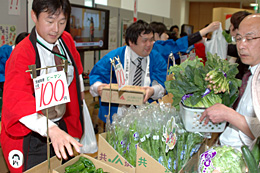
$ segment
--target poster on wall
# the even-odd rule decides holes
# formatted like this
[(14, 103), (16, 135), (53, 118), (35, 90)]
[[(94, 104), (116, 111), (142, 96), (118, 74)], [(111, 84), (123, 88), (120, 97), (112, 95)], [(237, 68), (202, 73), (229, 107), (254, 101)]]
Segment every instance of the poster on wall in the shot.
[(127, 29), (129, 25), (133, 23), (133, 20), (127, 19), (122, 19), (121, 24), (121, 41), (120, 46), (125, 46), (126, 45), (125, 41), (125, 37), (126, 29)]
[(21, 0), (9, 0), (8, 5), (8, 14), (11, 15), (20, 15), (21, 4), (20, 3)]
[(109, 22), (109, 46), (108, 50), (104, 50), (101, 52), (101, 56), (99, 57), (100, 59), (104, 56), (109, 52), (112, 50), (113, 50), (117, 48), (117, 25), (118, 27), (117, 17), (110, 17)]
[(5, 45), (3, 44), (14, 45), (16, 37), (16, 26), (14, 25), (0, 25), (0, 38), (1, 38), (0, 42), (0, 46), (1, 46)]
[(225, 30), (229, 30), (231, 22), (230, 21), (232, 14), (226, 14), (225, 17), (226, 15), (225, 20), (225, 29), (224, 27)]

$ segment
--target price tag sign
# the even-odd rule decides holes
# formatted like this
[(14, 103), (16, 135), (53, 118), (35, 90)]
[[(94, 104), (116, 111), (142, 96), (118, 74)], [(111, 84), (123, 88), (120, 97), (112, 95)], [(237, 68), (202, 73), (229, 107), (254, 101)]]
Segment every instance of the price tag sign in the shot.
[(125, 76), (123, 68), (121, 63), (119, 63), (115, 66), (115, 70), (118, 86), (118, 90), (122, 89), (126, 84), (125, 81)]
[(70, 102), (70, 99), (68, 90), (68, 86), (66, 78), (65, 72), (61, 71), (57, 72), (44, 75), (38, 76), (39, 77), (33, 79), (34, 85), (35, 94), (36, 106), (36, 111), (42, 110), (51, 107), (65, 103)]

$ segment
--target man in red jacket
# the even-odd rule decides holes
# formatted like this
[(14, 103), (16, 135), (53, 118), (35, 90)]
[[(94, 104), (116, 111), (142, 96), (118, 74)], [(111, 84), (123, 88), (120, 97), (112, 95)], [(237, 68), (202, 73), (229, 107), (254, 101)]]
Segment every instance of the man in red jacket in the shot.
[[(36, 111), (35, 95), (33, 81), (30, 73), (26, 72), (29, 65), (36, 64), (36, 68), (51, 66), (55, 66), (54, 54), (67, 60), (73, 64), (68, 66), (67, 75), (68, 90), (70, 95), (70, 102), (62, 105), (59, 105), (49, 108), (48, 130), (51, 143), (51, 156), (56, 154), (58, 158), (68, 159), (68, 155), (73, 156), (72, 146), (79, 152), (81, 145), (78, 141), (82, 135), (83, 129), (81, 103), (82, 105), (82, 99), (81, 95), (84, 90), (82, 76), (83, 70), (79, 54), (76, 49), (74, 42), (70, 34), (64, 31), (68, 17), (70, 16), (71, 7), (68, 0), (61, 0), (57, 1), (49, 0), (33, 0), (31, 16), (36, 25), (31, 32), (32, 33), (16, 46), (6, 64), (6, 79), (4, 87), (3, 100), (2, 121), (1, 144), (6, 162), (11, 172), (22, 172), (38, 164), (47, 159), (47, 120), (45, 114), (46, 110)], [(37, 76), (46, 74), (45, 68), (37, 71)], [(56, 67), (47, 69), (49, 74), (57, 71)], [(61, 53), (55, 53), (51, 50), (56, 46)]]

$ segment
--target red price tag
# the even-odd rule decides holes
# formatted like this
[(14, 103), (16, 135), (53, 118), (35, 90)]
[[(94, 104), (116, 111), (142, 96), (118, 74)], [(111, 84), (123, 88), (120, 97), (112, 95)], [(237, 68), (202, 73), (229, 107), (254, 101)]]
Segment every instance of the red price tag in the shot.
[(65, 103), (70, 102), (70, 98), (69, 95), (67, 82), (65, 73), (63, 71), (57, 72), (44, 75), (38, 77), (34, 79), (33, 78), (35, 94), (36, 106), (36, 111), (38, 111), (44, 109), (61, 104)]
[(115, 70), (118, 86), (119, 91), (121, 88), (122, 88), (126, 85), (125, 80), (125, 76), (123, 68), (121, 63), (118, 63), (116, 66)]

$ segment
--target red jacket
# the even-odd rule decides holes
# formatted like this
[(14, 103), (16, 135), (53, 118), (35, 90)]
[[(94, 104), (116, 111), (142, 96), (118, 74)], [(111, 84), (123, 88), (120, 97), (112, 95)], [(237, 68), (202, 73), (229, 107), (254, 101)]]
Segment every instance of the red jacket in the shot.
[[(28, 65), (36, 64), (36, 52), (33, 45), (28, 36), (16, 46), (6, 64), (5, 74), (6, 80), (4, 86), (3, 100), (2, 119), (1, 144), (6, 162), (11, 172), (22, 172), (23, 166), (16, 168), (10, 165), (8, 158), (10, 151), (17, 150), (24, 154), (23, 143), (24, 137), (29, 134), (31, 130), (18, 121), (23, 117), (32, 114), (36, 112), (36, 106), (35, 102), (33, 81), (29, 72), (25, 72), (28, 70)], [(70, 103), (67, 103), (66, 112), (63, 118), (66, 124), (68, 132), (71, 136), (76, 137), (80, 139), (82, 135), (82, 124), (80, 120), (81, 116), (79, 103), (78, 99), (80, 94), (76, 86), (76, 76), (83, 73), (83, 69), (79, 53), (76, 49), (72, 38), (68, 32), (63, 32), (62, 37), (72, 56), (78, 69), (78, 73), (77, 75), (74, 69), (74, 78), (69, 87), (70, 99), (71, 99)]]

